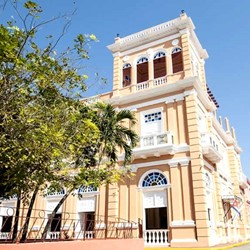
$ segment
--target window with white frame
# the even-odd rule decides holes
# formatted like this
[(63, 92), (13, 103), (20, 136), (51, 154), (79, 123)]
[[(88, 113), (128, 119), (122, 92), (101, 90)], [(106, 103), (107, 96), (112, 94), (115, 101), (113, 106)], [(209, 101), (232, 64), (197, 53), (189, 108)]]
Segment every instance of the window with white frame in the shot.
[(65, 195), (66, 191), (65, 190), (63, 187), (61, 189), (57, 189), (50, 187), (47, 189), (47, 197), (61, 196)]
[(163, 124), (163, 119), (162, 109), (157, 109), (153, 110), (149, 110), (141, 113), (141, 135), (147, 135), (158, 134), (162, 133), (163, 127), (162, 122)]
[(97, 188), (96, 187), (92, 185), (86, 186), (83, 185), (79, 187), (78, 192), (80, 194), (89, 193), (93, 192), (97, 192)]

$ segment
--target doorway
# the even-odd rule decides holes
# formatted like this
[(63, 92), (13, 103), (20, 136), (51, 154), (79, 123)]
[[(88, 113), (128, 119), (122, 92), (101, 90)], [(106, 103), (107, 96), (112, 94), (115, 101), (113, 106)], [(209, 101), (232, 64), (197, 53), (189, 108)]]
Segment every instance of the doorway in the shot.
[(145, 209), (146, 221), (146, 230), (157, 229), (166, 229), (168, 228), (167, 211), (167, 207), (160, 207), (156, 208), (147, 208)]

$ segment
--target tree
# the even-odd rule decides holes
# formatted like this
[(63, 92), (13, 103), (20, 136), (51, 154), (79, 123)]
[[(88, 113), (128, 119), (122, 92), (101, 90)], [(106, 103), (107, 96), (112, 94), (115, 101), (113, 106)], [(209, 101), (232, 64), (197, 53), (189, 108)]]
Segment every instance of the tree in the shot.
[[(17, 26), (17, 21), (9, 21), (6, 25), (0, 24), (0, 148), (0, 174), (1, 196), (6, 198), (16, 195), (18, 199), (16, 213), (16, 222), (18, 219), (20, 201), (29, 206), (28, 216), (32, 211), (32, 205), (38, 191), (44, 190), (50, 181), (57, 182), (68, 178), (64, 170), (68, 168), (65, 158), (76, 160), (87, 144), (93, 143), (98, 139), (99, 133), (98, 128), (88, 119), (82, 119), (81, 110), (83, 105), (77, 98), (78, 90), (85, 91), (86, 75), (79, 73), (77, 65), (89, 57), (85, 47), (90, 42), (96, 40), (94, 35), (87, 36), (79, 35), (75, 39), (72, 47), (61, 53), (55, 53), (56, 45), (61, 37), (53, 42), (53, 36), (49, 37), (45, 46), (41, 49), (35, 41), (40, 27), (49, 23), (55, 19), (36, 23), (43, 11), (35, 2), (29, 1), (25, 2), (24, 6), (27, 11), (26, 15), (22, 18), (15, 1), (9, 1), (17, 12), (21, 22), (20, 27)], [(13, 233), (13, 241), (16, 237), (16, 233)], [(63, 36), (68, 23), (63, 30)], [(14, 230), (17, 231), (17, 222)], [(25, 226), (29, 225), (27, 220)]]

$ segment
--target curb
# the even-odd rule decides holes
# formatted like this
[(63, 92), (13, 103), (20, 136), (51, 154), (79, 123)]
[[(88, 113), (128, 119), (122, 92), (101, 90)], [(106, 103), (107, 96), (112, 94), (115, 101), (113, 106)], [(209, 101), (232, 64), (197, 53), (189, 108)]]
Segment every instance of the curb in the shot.
[(144, 247), (144, 250), (196, 250), (194, 249), (201, 250), (220, 250), (231, 249), (235, 247), (242, 246), (250, 243), (250, 240), (242, 242), (238, 243), (237, 243), (230, 245), (218, 247), (200, 247), (202, 248), (196, 247), (191, 248), (189, 247), (157, 247)]

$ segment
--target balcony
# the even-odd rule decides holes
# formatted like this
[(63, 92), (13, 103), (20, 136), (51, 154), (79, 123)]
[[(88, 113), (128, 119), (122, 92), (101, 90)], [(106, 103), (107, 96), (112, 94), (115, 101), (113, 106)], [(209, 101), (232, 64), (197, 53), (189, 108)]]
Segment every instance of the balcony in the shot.
[(135, 158), (146, 158), (151, 156), (155, 156), (158, 157), (164, 154), (169, 154), (173, 155), (175, 152), (175, 148), (173, 144), (173, 136), (172, 134), (169, 130), (168, 132), (155, 134), (143, 136), (140, 137), (140, 142), (138, 146), (138, 147), (133, 150), (133, 154)]
[(205, 133), (201, 135), (201, 141), (203, 153), (206, 158), (212, 162), (216, 163), (223, 159), (220, 149), (220, 145), (219, 142), (215, 136), (211, 133)]
[(248, 181), (246, 175), (242, 173), (239, 173), (239, 184), (243, 189), (248, 188)]
[(157, 78), (151, 81), (142, 82), (137, 84), (136, 85), (136, 91), (139, 91), (147, 89), (152, 87), (159, 86), (165, 84), (167, 84), (167, 80), (166, 76), (158, 78)]

